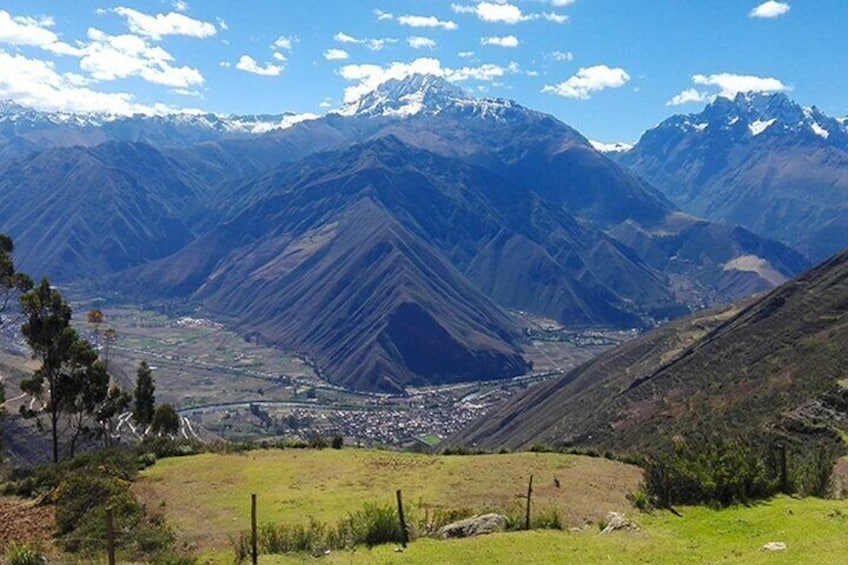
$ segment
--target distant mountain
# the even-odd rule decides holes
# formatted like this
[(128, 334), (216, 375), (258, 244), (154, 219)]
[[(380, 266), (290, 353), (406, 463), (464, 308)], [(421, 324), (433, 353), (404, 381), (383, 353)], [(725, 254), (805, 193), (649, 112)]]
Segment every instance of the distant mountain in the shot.
[(848, 367), (848, 249), (762, 297), (732, 306), (721, 307), (661, 326), (550, 383), (539, 386), (459, 433), (452, 442), (495, 449), (502, 447), (517, 449), (537, 443), (559, 446), (581, 445), (643, 453), (645, 449), (666, 444), (670, 438), (708, 429), (738, 435), (769, 431), (788, 435), (818, 429), (848, 430), (844, 376)]
[(744, 226), (751, 231), (792, 245), (814, 260), (820, 260), (848, 244), (848, 129), (845, 121), (828, 117), (816, 108), (802, 108), (783, 94), (750, 94), (739, 94), (732, 100), (720, 97), (698, 114), (671, 117), (645, 133), (634, 148), (617, 159), (659, 189), (685, 211), (711, 220)]
[(0, 231), (14, 236), (16, 246), (16, 264), (34, 277), (49, 276), (52, 280), (63, 282), (93, 280), (173, 253), (193, 239), (192, 217), (204, 193), (204, 185), (178, 162), (147, 144), (109, 142), (97, 146), (49, 149), (0, 165)]
[(243, 138), (286, 129), (295, 124), (318, 117), (310, 114), (221, 115), (210, 113), (184, 113), (161, 115), (139, 115), (129, 116), (106, 114), (85, 114), (58, 112), (44, 112), (25, 107), (7, 100), (0, 100), (0, 156), (19, 154), (27, 150), (43, 148), (80, 146), (92, 146), (108, 141), (128, 141), (170, 146), (182, 146), (223, 139)]
[[(556, 119), (506, 100), (474, 98), (439, 77), (418, 75), (386, 83), (359, 101), (327, 116), (260, 134), (225, 136), (193, 143), (187, 129), (163, 135), (175, 122), (165, 118), (134, 121), (146, 141), (110, 141), (94, 146), (40, 148), (0, 161), (0, 189), (12, 196), (0, 209), (0, 230), (10, 232), (33, 273), (45, 272), (62, 282), (87, 281), (140, 298), (190, 300), (248, 333), (260, 332), (268, 342), (308, 355), (330, 381), (356, 388), (397, 391), (408, 385), (513, 376), (529, 369), (521, 354), (521, 338), (504, 309), (526, 310), (572, 326), (647, 327), (690, 310), (773, 287), (807, 266), (802, 257), (788, 248), (739, 228), (711, 223), (679, 212), (662, 194), (597, 151), (584, 136)], [(109, 138), (115, 131), (104, 124), (92, 129)]]

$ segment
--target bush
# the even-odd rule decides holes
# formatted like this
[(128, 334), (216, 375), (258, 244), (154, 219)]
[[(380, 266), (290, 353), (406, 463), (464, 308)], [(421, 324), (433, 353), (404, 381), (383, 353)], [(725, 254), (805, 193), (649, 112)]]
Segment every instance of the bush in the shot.
[(13, 543), (8, 548), (5, 555), (8, 565), (42, 565), (48, 561), (40, 550), (30, 544), (24, 543), (21, 544)]
[(340, 435), (335, 435), (332, 439), (331, 447), (334, 449), (342, 449), (344, 445), (344, 438)]
[(658, 506), (666, 507), (672, 504), (703, 504), (723, 506), (771, 497), (779, 491), (779, 471), (773, 456), (759, 447), (740, 441), (726, 441), (722, 439), (701, 439), (675, 443), (672, 452), (647, 460), (645, 468), (645, 492), (655, 499)]

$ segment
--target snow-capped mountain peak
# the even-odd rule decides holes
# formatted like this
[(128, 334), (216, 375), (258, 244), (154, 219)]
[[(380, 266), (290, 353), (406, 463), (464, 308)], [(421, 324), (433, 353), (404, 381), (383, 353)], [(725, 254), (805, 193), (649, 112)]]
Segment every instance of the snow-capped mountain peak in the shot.
[(719, 97), (697, 114), (672, 116), (645, 134), (657, 135), (664, 131), (668, 135), (719, 135), (723, 138), (742, 139), (746, 138), (769, 139), (783, 138), (788, 135), (848, 147), (848, 121), (835, 119), (826, 115), (814, 106), (804, 108), (792, 100), (784, 93), (763, 93), (747, 92), (738, 94), (732, 99)]
[(408, 117), (422, 114), (437, 115), (446, 111), (456, 111), (498, 119), (506, 119), (508, 113), (518, 109), (527, 111), (513, 101), (494, 98), (477, 98), (458, 86), (442, 77), (430, 74), (414, 74), (401, 79), (390, 79), (356, 101), (348, 103), (335, 113), (345, 116), (374, 117)]

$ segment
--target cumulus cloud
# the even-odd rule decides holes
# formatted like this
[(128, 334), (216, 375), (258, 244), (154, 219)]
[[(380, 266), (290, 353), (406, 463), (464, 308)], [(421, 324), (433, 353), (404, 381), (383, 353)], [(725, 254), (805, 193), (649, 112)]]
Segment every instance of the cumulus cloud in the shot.
[(239, 59), (235, 66), (237, 69), (254, 74), (265, 76), (279, 76), (283, 70), (284, 67), (270, 63), (266, 63), (264, 66), (260, 64), (254, 59), (248, 55), (242, 55)]
[(454, 22), (449, 20), (441, 20), (433, 16), (402, 15), (397, 17), (398, 23), (411, 27), (420, 28), (440, 28), (451, 31), (458, 29), (458, 25)]
[(476, 15), (480, 20), (491, 23), (496, 22), (514, 24), (534, 18), (531, 16), (525, 15), (519, 7), (505, 2), (480, 2), (475, 5), (452, 4), (452, 8), (455, 13), (464, 13)]
[(717, 95), (732, 99), (737, 93), (744, 92), (778, 92), (791, 90), (791, 88), (784, 84), (778, 79), (770, 77), (761, 77), (750, 75), (741, 75), (729, 73), (721, 73), (709, 75), (696, 74), (692, 77), (693, 83), (697, 85), (711, 86), (715, 86), (719, 87), (720, 91)]
[(542, 16), (545, 20), (560, 24), (566, 24), (569, 20), (569, 16), (560, 14), (553, 12), (549, 12), (547, 13), (543, 13)]
[(173, 0), (172, 5), (173, 9), (178, 12), (184, 12), (188, 11), (189, 7), (187, 3), (183, 0)]
[(437, 45), (435, 41), (429, 38), (420, 36), (411, 36), (406, 39), (408, 44), (411, 48), (418, 49), (423, 48), (434, 49)]
[(384, 11), (380, 9), (375, 9), (374, 11), (377, 21), (390, 21), (394, 19), (393, 14)]
[(773, 0), (769, 0), (758, 5), (749, 12), (748, 16), (752, 18), (757, 18), (770, 19), (778, 17), (787, 13), (790, 11), (791, 7), (787, 2), (782, 2)]
[(217, 30), (214, 24), (192, 18), (178, 12), (162, 13), (154, 15), (149, 15), (127, 7), (117, 7), (112, 11), (125, 18), (130, 31), (136, 34), (158, 40), (167, 35), (179, 35), (200, 38), (205, 38), (215, 35)]
[(457, 53), (457, 56), (461, 58), (470, 58), (474, 57), (474, 52), (472, 51), (463, 51)]
[(488, 45), (512, 48), (518, 47), (519, 41), (516, 37), (511, 35), (501, 37), (495, 36), (481, 38), (481, 45)]
[(349, 58), (349, 54), (343, 49), (332, 48), (326, 50), (323, 55), (326, 60), (344, 60)]
[(357, 38), (343, 32), (339, 32), (334, 35), (334, 40), (341, 43), (364, 45), (364, 46), (373, 51), (381, 51), (387, 44), (396, 43), (398, 39), (392, 38), (381, 38), (373, 39)]
[(273, 42), (272, 47), (276, 49), (291, 50), (293, 46), (298, 40), (298, 39), (294, 37), (280, 36)]
[(348, 81), (355, 83), (345, 89), (344, 94), (344, 102), (349, 103), (357, 100), (367, 93), (372, 91), (385, 82), (392, 79), (401, 79), (414, 74), (430, 74), (442, 77), (453, 82), (460, 82), (468, 80), (491, 81), (501, 78), (508, 74), (518, 73), (520, 69), (518, 64), (514, 62), (505, 67), (492, 64), (486, 64), (475, 67), (468, 66), (455, 69), (442, 67), (440, 60), (435, 58), (419, 58), (409, 63), (394, 62), (385, 67), (373, 64), (353, 64), (344, 66), (339, 70), (339, 74)]
[(553, 94), (568, 98), (581, 99), (589, 99), (591, 93), (609, 88), (619, 88), (630, 80), (628, 73), (623, 68), (611, 68), (606, 65), (597, 65), (592, 67), (580, 68), (577, 73), (565, 81), (555, 85), (546, 85), (541, 92)]
[(711, 92), (691, 87), (682, 91), (670, 99), (666, 104), (670, 106), (691, 103), (709, 103), (719, 96), (731, 99), (741, 92), (778, 92), (791, 90), (791, 88), (783, 83), (778, 79), (771, 77), (762, 77), (751, 75), (741, 75), (730, 73), (719, 73), (710, 75), (698, 74), (692, 76), (692, 84), (703, 87), (717, 87), (719, 92)]
[(0, 43), (22, 46), (28, 46), (37, 47), (56, 54), (65, 55), (79, 55), (79, 49), (61, 41), (58, 35), (48, 28), (54, 25), (52, 18), (35, 18), (24, 16), (13, 16), (5, 10), (0, 10)]
[(551, 5), (557, 7), (564, 7), (572, 4), (577, 0), (551, 0)]
[(107, 81), (130, 77), (138, 77), (149, 82), (175, 88), (186, 88), (204, 83), (203, 75), (196, 69), (186, 66), (173, 66), (174, 58), (163, 48), (151, 45), (143, 38), (136, 35), (127, 34), (114, 36), (90, 27), (87, 33), (89, 41), (83, 48), (79, 64), (81, 70), (89, 74), (94, 80)]
[(687, 88), (676, 95), (666, 102), (666, 106), (672, 106), (681, 105), (689, 103), (708, 103), (712, 101), (715, 96), (708, 93), (700, 91), (695, 88)]
[(138, 113), (152, 114), (174, 113), (174, 108), (159, 104), (152, 106), (136, 103), (132, 94), (121, 92), (100, 92), (85, 86), (85, 79), (78, 74), (57, 72), (53, 62), (30, 58), (0, 50), (0, 67), (5, 71), (0, 74), (0, 99), (12, 99), (23, 105), (46, 111), (75, 112), (99, 112), (126, 115)]

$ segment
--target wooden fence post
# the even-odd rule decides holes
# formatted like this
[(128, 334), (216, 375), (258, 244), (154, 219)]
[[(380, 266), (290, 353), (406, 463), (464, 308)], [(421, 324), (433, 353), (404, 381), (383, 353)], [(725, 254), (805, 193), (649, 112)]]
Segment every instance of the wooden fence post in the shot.
[(396, 493), (398, 509), (398, 512), (401, 530), (401, 542), (404, 549), (407, 545), (408, 539), (408, 534), (404, 516), (401, 490), (397, 490)]
[(526, 506), (525, 525), (525, 530), (529, 530), (530, 528), (531, 501), (532, 491), (533, 475), (531, 474), (530, 476), (527, 494)]
[(789, 494), (789, 486), (787, 464), (787, 452), (785, 443), (780, 443), (777, 445), (779, 452), (780, 476), (781, 492), (784, 494)]
[(113, 511), (111, 507), (107, 507), (106, 512), (107, 544), (107, 553), (108, 565), (115, 565), (116, 561), (115, 556), (114, 523), (113, 518)]
[(258, 563), (257, 525), (257, 495), (253, 492), (251, 495), (251, 548), (252, 564), (257, 565)]

